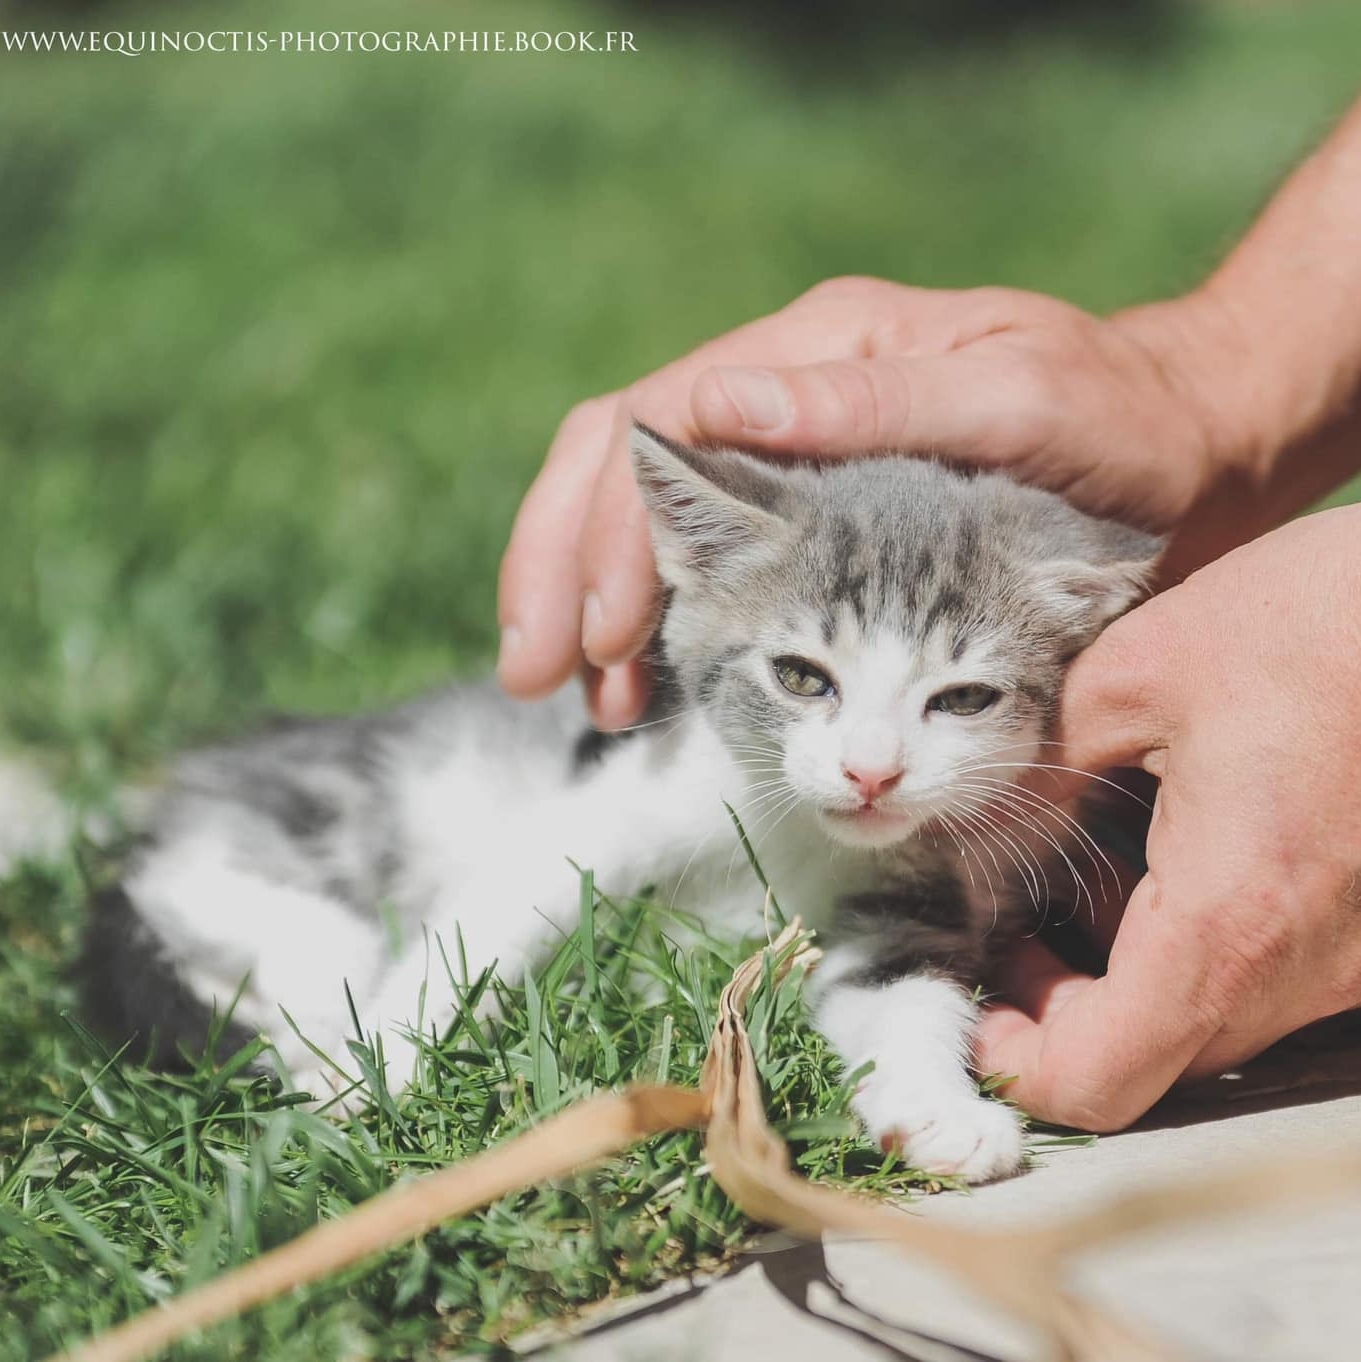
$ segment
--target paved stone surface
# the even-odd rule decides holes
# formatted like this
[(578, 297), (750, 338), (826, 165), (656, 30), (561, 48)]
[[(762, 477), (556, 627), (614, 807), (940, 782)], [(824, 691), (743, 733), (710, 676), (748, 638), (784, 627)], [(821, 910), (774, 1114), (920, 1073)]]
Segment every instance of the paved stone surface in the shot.
[[(1023, 1327), (995, 1314), (928, 1265), (870, 1243), (799, 1244), (771, 1235), (727, 1276), (707, 1283), (682, 1282), (595, 1323), (579, 1336), (550, 1346), (561, 1362), (745, 1362), (899, 1358), (922, 1362), (956, 1362), (961, 1358), (1038, 1362), (1045, 1352)], [(1120, 1243), (1079, 1265), (1075, 1284), (1169, 1345), (1169, 1356), (1203, 1362), (1321, 1362), (1361, 1355), (1361, 1195), (1340, 1194), (1336, 1204), (1305, 1213), (1227, 1219)], [(1052, 1151), (1024, 1176), (968, 1194), (945, 1194), (920, 1203), (920, 1215), (960, 1223), (994, 1226), (1028, 1224), (1093, 1206), (1135, 1187), (1195, 1179), (1197, 1173), (1275, 1156), (1287, 1162), (1322, 1142), (1361, 1137), (1361, 1020), (1353, 1015), (1296, 1038), (1234, 1075), (1166, 1101), (1142, 1126), (1087, 1147)]]

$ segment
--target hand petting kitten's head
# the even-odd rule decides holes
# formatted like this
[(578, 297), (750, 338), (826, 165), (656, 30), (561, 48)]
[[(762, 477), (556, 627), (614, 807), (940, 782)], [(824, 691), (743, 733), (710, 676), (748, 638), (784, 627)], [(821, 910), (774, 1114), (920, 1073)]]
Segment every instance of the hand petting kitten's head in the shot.
[(1040, 755), (1053, 721), (1065, 664), (1142, 594), (1162, 544), (1153, 536), (1081, 513), (1054, 494), (1017, 484), (1002, 474), (960, 472), (926, 459), (891, 456), (818, 465), (797, 461), (772, 463), (730, 450), (686, 448), (638, 426), (631, 441), (635, 475), (648, 509), (659, 571), (671, 594), (661, 641), (689, 704), (703, 708), (736, 757), (760, 779), (783, 780), (838, 840), (858, 847), (885, 847), (905, 839), (939, 814), (988, 803), (988, 790), (1012, 784)]

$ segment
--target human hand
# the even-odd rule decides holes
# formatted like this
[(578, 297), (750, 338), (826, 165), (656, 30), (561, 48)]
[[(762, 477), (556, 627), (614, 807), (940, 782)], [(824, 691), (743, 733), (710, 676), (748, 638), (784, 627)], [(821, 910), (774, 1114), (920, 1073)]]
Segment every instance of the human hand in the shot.
[[(1168, 559), (1174, 572), (1205, 561), (1226, 543), (1206, 530), (1214, 493), (1248, 442), (1242, 413), (1215, 410), (1211, 372), (1232, 345), (1232, 332), (1210, 301), (1196, 298), (1135, 310), (1103, 321), (1049, 297), (1000, 288), (937, 292), (870, 279), (841, 279), (819, 285), (786, 308), (711, 342), (624, 391), (584, 403), (567, 415), (517, 519), (500, 575), (501, 679), (509, 691), (525, 698), (549, 692), (589, 663), (593, 711), (603, 726), (621, 726), (639, 717), (647, 683), (634, 659), (651, 631), (657, 591), (646, 522), (627, 458), (628, 427), (635, 418), (678, 438), (712, 440), (770, 452), (838, 457), (885, 450), (929, 451), (974, 464), (1006, 465), (1023, 478), (1062, 491), (1082, 507), (1178, 534)], [(1235, 531), (1245, 537), (1261, 527), (1240, 514)]]
[(1138, 764), (1161, 780), (1148, 842), (1148, 868), (1119, 921), (1105, 976), (1095, 979), (1073, 973), (1036, 940), (1024, 941), (999, 980), (1012, 1005), (994, 1007), (983, 1020), (978, 1058), (982, 1071), (1017, 1075), (1006, 1094), (1041, 1118), (1090, 1130), (1116, 1130), (1137, 1118), (1180, 1077), (1221, 1073), (1309, 1022), (1361, 1005), (1361, 803), (1356, 798), (1361, 730), (1361, 507), (1348, 507), (1303, 518), (1232, 553), (1114, 623), (1073, 665), (1063, 700), (1064, 761), (1080, 769)]

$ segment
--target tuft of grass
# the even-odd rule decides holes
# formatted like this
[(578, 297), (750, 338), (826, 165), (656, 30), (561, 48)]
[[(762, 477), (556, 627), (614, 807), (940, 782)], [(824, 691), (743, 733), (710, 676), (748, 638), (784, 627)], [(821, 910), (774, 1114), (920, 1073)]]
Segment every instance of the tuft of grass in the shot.
[[(697, 1084), (720, 991), (751, 944), (717, 940), (698, 923), (643, 900), (604, 899), (583, 872), (580, 924), (520, 988), (483, 976), (467, 988), (459, 1015), (442, 1038), (423, 1043), (419, 1080), (404, 1094), (387, 1093), (367, 1042), (351, 1041), (351, 1052), (375, 1099), (365, 1114), (343, 1125), (304, 1108), (303, 1098), (251, 1072), (260, 1041), (218, 1064), (202, 1060), (182, 1076), (151, 1074), (128, 1053), (110, 1053), (78, 1023), (56, 983), (56, 955), (25, 945), (27, 996), (6, 1005), (58, 1012), (67, 1038), (51, 1047), (41, 1074), (30, 1074), (23, 1116), (0, 1131), (0, 1269), (10, 1326), (0, 1340), (0, 1360), (28, 1358), (59, 1348), (260, 1253), (406, 1177), (473, 1154), (604, 1086), (642, 1080)], [(176, 1357), (301, 1359), (329, 1355), (404, 1357), (464, 1349), (494, 1351), (528, 1327), (597, 1301), (645, 1289), (679, 1273), (720, 1268), (753, 1228), (705, 1173), (697, 1132), (656, 1137), (595, 1171), (513, 1195), (375, 1261), (208, 1333), (175, 1351)], [(772, 1121), (789, 1139), (802, 1172), (882, 1194), (904, 1196), (926, 1185), (924, 1176), (861, 1142), (847, 1103), (857, 1075), (843, 1076), (803, 1015), (796, 979), (776, 986), (767, 975), (748, 1013)], [(23, 943), (37, 905), (55, 887), (49, 871), (30, 870), (4, 898), (3, 938)]]

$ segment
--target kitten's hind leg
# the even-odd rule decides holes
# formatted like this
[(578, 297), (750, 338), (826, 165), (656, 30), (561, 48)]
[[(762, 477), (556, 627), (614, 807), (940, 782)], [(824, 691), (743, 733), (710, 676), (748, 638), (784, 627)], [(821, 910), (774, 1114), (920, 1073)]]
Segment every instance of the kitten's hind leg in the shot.
[[(179, 839), (142, 857), (124, 882), (129, 902), (156, 937), (186, 988), (211, 1007), (224, 1011), (239, 992), (235, 1020), (266, 1033), (293, 1082), (323, 1099), (344, 1082), (343, 1072), (353, 1068), (345, 1039), (353, 1031), (346, 994), (347, 985), (361, 1002), (369, 993), (385, 962), (384, 944), (376, 922), (362, 918), (343, 903), (318, 891), (276, 883), (238, 869), (230, 846), (212, 835)], [(313, 1047), (334, 1059), (341, 1072), (321, 1061)]]
[(221, 1063), (252, 1040), (255, 1029), (241, 1016), (218, 1007), (214, 996), (202, 997), (183, 979), (181, 971), (159, 934), (144, 920), (121, 884), (99, 890), (92, 903), (76, 971), (80, 994), (81, 1019), (114, 1046), (131, 1045), (130, 1056), (161, 1070), (181, 1070), (213, 1048), (212, 1059)]

